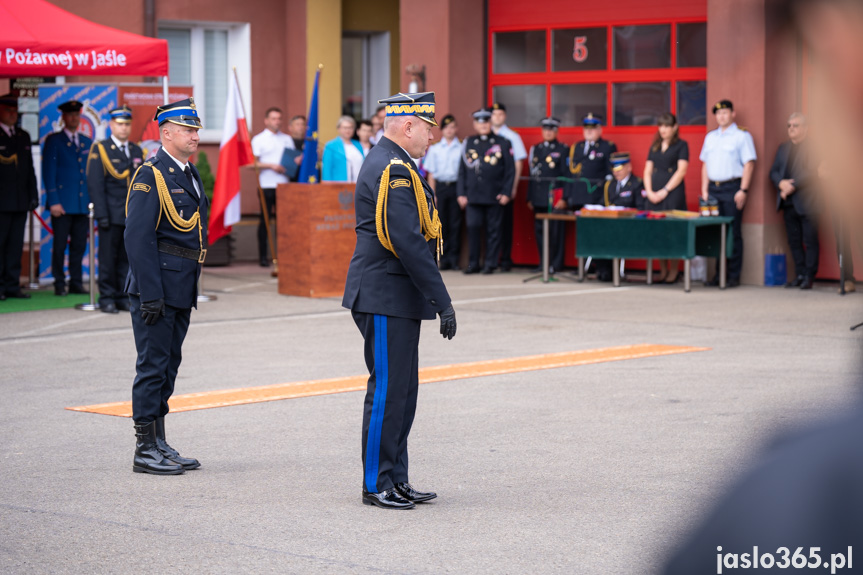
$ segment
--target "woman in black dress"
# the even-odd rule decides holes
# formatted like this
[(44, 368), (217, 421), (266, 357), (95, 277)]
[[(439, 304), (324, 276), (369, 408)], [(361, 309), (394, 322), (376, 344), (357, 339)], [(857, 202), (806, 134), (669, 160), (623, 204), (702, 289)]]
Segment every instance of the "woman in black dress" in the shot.
[[(645, 166), (643, 181), (646, 194), (646, 209), (656, 211), (687, 210), (684, 179), (689, 163), (689, 152), (687, 142), (680, 139), (678, 133), (679, 127), (675, 114), (665, 113), (658, 117), (658, 131), (651, 146)], [(657, 282), (674, 283), (679, 279), (679, 260), (660, 260), (660, 276)]]

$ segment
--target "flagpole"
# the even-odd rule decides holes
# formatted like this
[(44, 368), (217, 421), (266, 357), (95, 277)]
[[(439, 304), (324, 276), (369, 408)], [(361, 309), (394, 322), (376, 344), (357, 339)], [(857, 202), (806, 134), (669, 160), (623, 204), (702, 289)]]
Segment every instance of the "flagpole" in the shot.
[[(256, 180), (256, 185), (260, 204), (265, 225), (268, 246), (272, 257), (272, 262), (273, 268), (271, 272), (271, 277), (277, 277), (278, 273), (277, 259), (272, 236), (269, 215), (266, 204), (264, 193), (261, 187), (259, 178), (260, 172), (256, 158), (253, 164), (253, 168), (255, 172)], [(244, 119), (247, 117), (241, 91), (239, 89), (239, 84), (236, 67), (232, 67), (238, 89), (239, 96)]]

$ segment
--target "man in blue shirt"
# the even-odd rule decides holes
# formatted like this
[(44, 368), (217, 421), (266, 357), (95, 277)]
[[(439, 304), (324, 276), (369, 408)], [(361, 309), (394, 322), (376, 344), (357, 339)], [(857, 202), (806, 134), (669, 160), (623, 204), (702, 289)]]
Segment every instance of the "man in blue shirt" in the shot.
[(50, 211), (53, 230), (52, 271), (56, 295), (66, 295), (66, 287), (64, 265), (65, 246), (69, 242), (69, 293), (86, 294), (82, 279), (82, 259), (85, 252), (89, 225), (88, 212), (89, 197), (86, 170), (87, 161), (92, 142), (90, 138), (78, 131), (83, 103), (73, 100), (62, 104), (57, 108), (62, 112), (63, 130), (49, 135), (45, 140), (43, 152), (43, 184), (46, 191), (46, 204)]
[[(510, 142), (515, 164), (515, 173), (512, 187), (511, 200), (515, 200), (522, 171), (522, 163), (527, 157), (527, 152), (520, 136), (506, 125), (506, 106), (498, 101), (492, 104), (491, 123), (493, 133), (505, 138)], [(513, 237), (513, 215), (514, 205), (512, 201), (503, 206), (503, 212), (501, 224), (501, 244), (500, 269), (504, 272), (510, 271), (512, 265), (511, 252)]]
[(461, 239), (462, 210), (457, 201), (457, 181), (462, 145), (457, 136), (458, 127), (454, 115), (448, 114), (440, 122), (442, 139), (430, 147), (424, 161), (424, 166), (428, 173), (428, 182), (434, 191), (445, 240), (439, 267), (442, 270), (459, 270)]
[[(728, 100), (721, 100), (714, 105), (713, 111), (719, 127), (706, 135), (700, 157), (702, 163), (702, 199), (714, 198), (719, 204), (719, 212), (721, 216), (732, 216), (733, 251), (728, 261), (727, 287), (739, 286), (742, 267), (743, 245), (741, 226), (743, 209), (745, 205), (755, 162), (757, 158), (752, 136), (749, 132), (738, 127), (734, 121), (735, 115), (732, 102)], [(717, 273), (708, 285), (719, 286), (718, 263)]]

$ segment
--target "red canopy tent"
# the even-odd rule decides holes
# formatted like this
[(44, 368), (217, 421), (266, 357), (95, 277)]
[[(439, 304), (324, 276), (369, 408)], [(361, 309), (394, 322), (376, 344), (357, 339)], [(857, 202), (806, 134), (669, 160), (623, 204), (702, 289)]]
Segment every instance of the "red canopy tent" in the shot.
[(0, 0), (0, 77), (129, 75), (134, 76), (162, 76), (167, 93), (168, 45), (166, 40), (151, 38), (115, 29), (91, 22), (43, 0)]

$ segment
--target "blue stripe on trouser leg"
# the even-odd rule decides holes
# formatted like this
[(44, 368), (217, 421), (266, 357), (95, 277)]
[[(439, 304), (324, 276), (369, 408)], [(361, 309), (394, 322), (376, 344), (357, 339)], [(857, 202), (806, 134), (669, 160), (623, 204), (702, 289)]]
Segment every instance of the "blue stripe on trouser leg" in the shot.
[(387, 317), (375, 314), (374, 319), (375, 343), (375, 392), (368, 431), (365, 467), (365, 478), (366, 490), (370, 492), (378, 492), (377, 481), (379, 468), (380, 448), (380, 443), (386, 403), (388, 378), (387, 329)]

